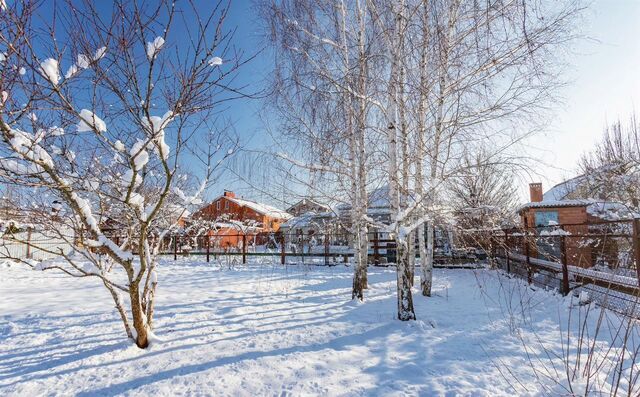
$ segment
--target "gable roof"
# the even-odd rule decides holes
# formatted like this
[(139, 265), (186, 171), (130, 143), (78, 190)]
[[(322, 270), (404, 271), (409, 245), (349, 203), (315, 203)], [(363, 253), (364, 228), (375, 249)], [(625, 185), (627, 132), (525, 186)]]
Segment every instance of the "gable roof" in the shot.
[(303, 199), (290, 206), (287, 210), (288, 211), (295, 209), (297, 206), (310, 204), (325, 209), (326, 211), (330, 211), (332, 209), (328, 206), (320, 203), (312, 199), (308, 198), (303, 198)]
[(586, 199), (575, 199), (571, 200), (567, 199), (568, 200), (551, 200), (536, 202), (530, 202), (520, 206), (517, 210), (518, 213), (526, 209), (533, 208), (547, 208), (570, 207), (578, 207), (587, 206), (597, 201), (596, 200)]
[(221, 198), (225, 198), (237, 204), (242, 207), (246, 207), (251, 209), (261, 214), (274, 218), (284, 219), (286, 220), (292, 218), (292, 215), (286, 212), (275, 207), (253, 201), (249, 200), (232, 197), (225, 196), (221, 196)]
[(524, 210), (530, 208), (546, 208), (569, 207), (575, 207), (588, 206), (597, 200), (589, 198), (568, 198), (571, 194), (575, 192), (585, 179), (586, 175), (579, 175), (557, 184), (548, 190), (543, 194), (542, 201), (536, 202), (529, 202), (518, 207), (517, 212), (519, 213)]
[(543, 194), (543, 199), (539, 202), (530, 202), (520, 206), (517, 210), (518, 213), (530, 208), (550, 208), (573, 207), (585, 207), (587, 213), (595, 217), (606, 220), (622, 220), (631, 219), (640, 215), (635, 213), (625, 205), (621, 203), (586, 197), (575, 197), (574, 193), (587, 181), (588, 175), (582, 174), (555, 185)]
[(296, 217), (291, 218), (286, 222), (281, 225), (282, 228), (293, 228), (297, 227), (300, 228), (309, 226), (313, 224), (321, 225), (323, 223), (327, 223), (333, 220), (337, 216), (332, 212), (322, 212), (318, 213), (311, 211)]
[(543, 194), (543, 202), (552, 201), (556, 201), (565, 200), (571, 193), (575, 192), (578, 187), (583, 183), (586, 178), (586, 175), (580, 175), (573, 178), (567, 180), (563, 182), (557, 184)]

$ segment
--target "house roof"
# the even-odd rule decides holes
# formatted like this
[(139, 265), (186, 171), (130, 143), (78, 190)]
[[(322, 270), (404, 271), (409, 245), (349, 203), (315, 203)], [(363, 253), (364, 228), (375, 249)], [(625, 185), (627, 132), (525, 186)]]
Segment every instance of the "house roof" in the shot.
[(551, 200), (536, 202), (531, 202), (524, 204), (518, 208), (518, 212), (530, 208), (545, 208), (568, 207), (575, 207), (586, 206), (596, 201), (595, 200), (585, 199), (576, 199), (572, 200), (566, 199), (568, 200)]
[(292, 218), (292, 215), (283, 210), (281, 210), (275, 207), (253, 201), (249, 200), (226, 196), (221, 196), (237, 204), (242, 207), (246, 207), (250, 208), (255, 211), (264, 215), (274, 218), (284, 219), (286, 220)]
[(580, 175), (573, 178), (567, 180), (563, 182), (557, 184), (543, 194), (543, 201), (557, 201), (564, 200), (579, 187), (582, 182), (586, 179), (586, 175)]
[(593, 199), (568, 199), (564, 200), (533, 202), (525, 204), (518, 209), (518, 212), (531, 208), (551, 208), (574, 207), (585, 207), (588, 214), (604, 220), (614, 221), (631, 219), (640, 215), (634, 212), (624, 204)]
[[(390, 186), (386, 184), (373, 190), (368, 193), (368, 201), (367, 205), (368, 211), (371, 210), (380, 212), (391, 213)], [(352, 205), (348, 203), (345, 203), (338, 205), (337, 209), (341, 212), (346, 212), (351, 211)], [(415, 201), (415, 196), (412, 191), (408, 196), (403, 197), (404, 200), (410, 203)]]
[(531, 202), (524, 204), (517, 209), (517, 213), (529, 208), (546, 208), (569, 207), (577, 207), (586, 206), (597, 201), (593, 199), (568, 199), (567, 197), (576, 190), (585, 179), (585, 175), (580, 175), (555, 185), (544, 193), (543, 196), (542, 201), (536, 202)]
[(287, 211), (294, 210), (296, 206), (301, 205), (311, 204), (325, 209), (330, 212), (330, 207), (314, 200), (309, 198), (305, 198), (290, 206), (287, 210)]
[(291, 218), (286, 222), (281, 225), (282, 228), (299, 228), (306, 227), (326, 221), (331, 220), (337, 216), (332, 212), (322, 212), (318, 213), (311, 211), (298, 216)]

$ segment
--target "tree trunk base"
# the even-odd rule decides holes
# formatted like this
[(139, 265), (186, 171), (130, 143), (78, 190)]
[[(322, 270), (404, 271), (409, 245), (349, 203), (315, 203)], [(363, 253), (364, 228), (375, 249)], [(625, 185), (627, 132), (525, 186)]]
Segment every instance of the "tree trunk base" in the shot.
[(147, 337), (146, 336), (143, 338), (136, 338), (136, 343), (137, 347), (142, 348), (140, 349), (145, 349), (149, 346), (149, 342)]
[(363, 279), (362, 277), (357, 274), (355, 275), (354, 275), (352, 291), (352, 300), (357, 299), (361, 301), (364, 301), (364, 289), (366, 289), (366, 283)]
[(424, 283), (421, 283), (421, 292), (423, 296), (430, 297), (431, 295), (431, 286)]

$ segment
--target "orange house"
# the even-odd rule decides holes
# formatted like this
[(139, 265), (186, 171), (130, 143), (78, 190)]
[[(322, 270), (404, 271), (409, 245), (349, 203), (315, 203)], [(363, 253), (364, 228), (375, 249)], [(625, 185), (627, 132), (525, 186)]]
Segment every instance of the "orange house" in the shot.
[[(618, 220), (629, 219), (628, 209), (623, 205), (613, 202), (584, 198), (576, 198), (574, 192), (576, 183), (574, 179), (557, 185), (547, 192), (543, 194), (541, 183), (530, 183), (530, 202), (520, 207), (518, 211), (523, 225), (538, 235), (536, 246), (531, 247), (533, 256), (539, 256), (546, 260), (544, 253), (556, 258), (560, 258), (560, 244), (556, 241), (546, 242), (555, 238), (540, 238), (545, 230), (550, 231), (554, 229), (554, 225), (563, 225), (565, 231), (569, 233), (565, 238), (567, 260), (569, 264), (587, 268), (591, 267), (601, 261), (616, 265), (618, 254), (618, 248), (615, 239), (610, 238), (606, 239), (588, 238), (589, 233), (602, 233), (607, 232), (607, 224), (603, 222), (613, 213)], [(609, 230), (608, 234), (616, 234)]]
[(293, 217), (287, 212), (271, 206), (242, 198), (238, 198), (232, 191), (224, 191), (223, 195), (201, 209), (194, 214), (194, 218), (217, 222), (219, 227), (209, 233), (210, 237), (217, 236), (216, 244), (225, 247), (239, 247), (243, 234), (247, 238), (253, 238), (261, 233), (278, 232), (282, 223)]

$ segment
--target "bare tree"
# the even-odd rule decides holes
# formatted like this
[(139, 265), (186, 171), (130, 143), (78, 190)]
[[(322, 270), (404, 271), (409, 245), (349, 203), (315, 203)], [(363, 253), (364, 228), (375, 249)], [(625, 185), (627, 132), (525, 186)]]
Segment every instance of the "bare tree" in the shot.
[[(350, 1), (286, 1), (268, 4), (263, 12), (271, 33), (270, 37), (276, 49), (275, 105), (279, 112), (283, 128), (277, 136), (280, 148), (288, 152), (278, 156), (297, 171), (288, 173), (287, 180), (297, 179), (295, 175), (302, 173), (302, 180), (298, 179), (314, 197), (322, 197), (335, 203), (342, 203), (351, 205), (350, 229), (353, 234), (355, 261), (352, 298), (362, 300), (367, 283), (366, 273), (368, 244), (367, 188), (375, 155), (370, 149), (369, 131), (371, 107), (369, 87), (371, 68), (371, 25), (368, 20), (369, 14), (364, 0)], [(293, 149), (291, 143), (298, 145), (299, 150)]]
[[(231, 138), (214, 147), (206, 144), (216, 132), (213, 123), (219, 103), (241, 96), (239, 88), (228, 85), (243, 62), (231, 46), (232, 33), (223, 28), (229, 6), (220, 1), (205, 7), (160, 0), (142, 3), (115, 0), (109, 13), (93, 1), (70, 1), (59, 2), (43, 17), (37, 1), (15, 2), (0, 13), (0, 45), (4, 48), (0, 73), (2, 100), (0, 108), (0, 179), (33, 193), (34, 201), (41, 198), (40, 209), (54, 204), (55, 211), (43, 211), (37, 221), (42, 229), (63, 239), (74, 247), (73, 253), (52, 250), (59, 258), (38, 264), (23, 261), (41, 270), (57, 269), (75, 277), (93, 277), (100, 280), (114, 300), (127, 334), (141, 348), (147, 347), (150, 341), (157, 284), (158, 247), (166, 233), (175, 226), (188, 207), (196, 205), (222, 160), (233, 153), (235, 142)], [(189, 171), (199, 176), (190, 178), (179, 170), (189, 163)], [(182, 188), (193, 186), (193, 194), (185, 194)]]
[(597, 143), (593, 150), (582, 157), (580, 164), (580, 169), (584, 175), (581, 179), (577, 192), (581, 197), (592, 197), (604, 200), (615, 201), (625, 204), (636, 212), (640, 207), (640, 127), (636, 117), (633, 113), (626, 124), (618, 121), (605, 128), (601, 141)]
[(513, 222), (516, 208), (519, 202), (516, 186), (516, 170), (511, 169), (509, 160), (498, 156), (494, 157), (484, 149), (476, 153), (465, 155), (461, 161), (467, 173), (459, 174), (457, 178), (452, 178), (447, 185), (446, 197), (452, 201), (458, 227), (462, 229), (475, 229), (501, 227), (505, 223)]
[[(434, 219), (428, 213), (439, 207), (441, 193), (449, 181), (465, 173), (464, 154), (490, 145), (502, 158), (514, 156), (513, 149), (540, 124), (534, 119), (541, 116), (560, 83), (557, 73), (558, 58), (555, 51), (575, 37), (572, 24), (582, 7), (579, 2), (570, 1), (561, 3), (491, 2), (470, 3), (452, 0), (437, 2), (401, 2), (392, 7), (385, 7), (385, 2), (376, 3), (380, 24), (389, 28), (391, 17), (399, 18), (403, 37), (389, 41), (389, 81), (397, 80), (397, 91), (417, 100), (407, 100), (401, 95), (390, 95), (389, 99), (402, 107), (396, 110), (400, 126), (399, 140), (408, 132), (420, 135), (414, 139), (416, 147), (412, 153), (400, 148), (400, 157), (410, 156), (414, 164), (410, 169), (421, 169), (412, 176), (416, 192), (414, 205), (406, 205), (406, 219), (397, 221), (413, 224), (416, 219)], [(429, 295), (432, 262), (433, 226), (428, 224), (426, 253), (421, 249), (423, 275), (422, 286), (423, 294)], [(405, 127), (403, 113), (408, 114), (409, 126)], [(406, 179), (406, 171), (399, 176)], [(412, 192), (403, 192), (408, 198)]]
[[(463, 156), (488, 146), (503, 159), (512, 156), (516, 147), (536, 129), (560, 82), (558, 78), (559, 49), (574, 37), (573, 22), (581, 7), (578, 1), (550, 2), (469, 2), (446, 0), (431, 2), (370, 0), (325, 2), (309, 1), (270, 3), (267, 19), (279, 46), (276, 59), (280, 98), (287, 105), (281, 108), (289, 131), (306, 143), (305, 161), (292, 161), (308, 172), (326, 177), (324, 186), (344, 194), (362, 212), (354, 211), (353, 223), (358, 231), (366, 211), (364, 192), (372, 180), (388, 186), (393, 216), (387, 230), (395, 236), (397, 248), (399, 319), (414, 319), (411, 294), (414, 235), (418, 233), (422, 271), (421, 290), (424, 295), (430, 295), (433, 260), (434, 220), (445, 205), (443, 196), (447, 183), (468, 171)], [(354, 296), (358, 296), (358, 283), (354, 283)], [(421, 231), (427, 221), (426, 233)]]

